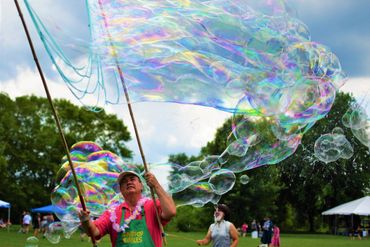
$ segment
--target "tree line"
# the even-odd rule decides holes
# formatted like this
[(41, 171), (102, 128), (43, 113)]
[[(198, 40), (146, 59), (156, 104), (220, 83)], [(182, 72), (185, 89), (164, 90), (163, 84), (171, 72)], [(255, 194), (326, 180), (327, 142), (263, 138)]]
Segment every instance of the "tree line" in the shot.
[[(0, 92), (0, 199), (11, 203), (12, 221), (17, 224), (23, 210), (50, 204), (50, 195), (55, 185), (55, 176), (61, 165), (61, 160), (65, 153), (49, 104), (46, 98), (31, 96), (18, 97), (13, 100), (6, 94)], [(104, 149), (112, 151), (123, 157), (131, 157), (131, 151), (124, 145), (131, 137), (127, 127), (114, 114), (108, 114), (103, 110), (95, 113), (74, 105), (66, 100), (60, 99), (53, 102), (58, 113), (66, 138), (69, 147), (79, 141), (93, 141), (97, 143)], [(1, 211), (3, 218), (7, 218), (5, 209)]]
[[(269, 165), (236, 174), (236, 183), (232, 190), (223, 196), (220, 201), (230, 206), (232, 212), (231, 219), (236, 226), (240, 226), (243, 222), (250, 223), (253, 219), (262, 220), (264, 216), (268, 216), (285, 231), (307, 231), (312, 232), (327, 231), (334, 219), (330, 217), (322, 218), (321, 212), (345, 202), (370, 194), (370, 174), (369, 149), (358, 141), (352, 134), (350, 129), (343, 126), (341, 119), (350, 106), (354, 99), (351, 95), (339, 92), (330, 112), (325, 118), (318, 121), (303, 137), (302, 143), (293, 155), (275, 165)], [(317, 160), (313, 154), (315, 140), (324, 134), (329, 133), (336, 127), (341, 127), (347, 139), (353, 145), (354, 155), (349, 159), (341, 159), (327, 164)], [(203, 208), (179, 208), (176, 220), (171, 226), (181, 230), (188, 231), (196, 229), (206, 229), (212, 220), (213, 206), (207, 206)], [(195, 160), (200, 160), (208, 155), (221, 154), (227, 146), (227, 140), (231, 130), (232, 120), (228, 119), (217, 131), (213, 140), (203, 147), (198, 157), (188, 157), (183, 153), (171, 155), (169, 161), (183, 165)], [(239, 182), (240, 176), (245, 174), (250, 178), (249, 183), (245, 185)], [(264, 126), (266, 122), (261, 121), (259, 125)]]
[[(237, 178), (234, 188), (221, 198), (221, 202), (230, 206), (232, 213), (231, 220), (237, 227), (244, 222), (250, 223), (254, 219), (260, 220), (267, 215), (285, 231), (320, 231), (324, 228), (321, 212), (344, 202), (369, 194), (370, 178), (369, 149), (357, 141), (349, 129), (343, 126), (341, 119), (354, 100), (350, 94), (338, 93), (332, 109), (327, 116), (316, 123), (303, 137), (302, 144), (293, 155), (275, 165), (269, 165), (236, 174)], [(60, 166), (61, 158), (65, 154), (47, 99), (34, 96), (24, 96), (12, 99), (4, 93), (0, 93), (0, 198), (12, 204), (12, 221), (18, 224), (20, 215), (23, 210), (50, 204), (50, 194), (55, 185), (55, 176)], [(131, 151), (124, 145), (131, 137), (124, 123), (114, 115), (108, 114), (103, 110), (98, 113), (91, 112), (81, 107), (76, 106), (65, 100), (55, 100), (54, 104), (59, 114), (69, 147), (81, 140), (93, 141), (124, 158), (131, 158)], [(346, 137), (353, 146), (355, 153), (350, 159), (343, 159), (327, 164), (313, 160), (313, 145), (320, 135), (331, 132), (334, 127), (341, 127)], [(201, 208), (187, 206), (178, 208), (178, 214), (168, 227), (172, 229), (187, 231), (205, 230), (213, 220), (213, 205), (209, 204)], [(202, 148), (199, 155), (189, 157), (182, 153), (170, 155), (169, 162), (185, 165), (196, 160), (200, 160), (209, 155), (219, 155), (225, 150), (232, 123), (229, 118), (217, 131), (213, 139)], [(249, 184), (241, 184), (238, 179), (245, 174), (250, 177)], [(267, 122), (261, 122), (259, 127), (263, 129)], [(6, 217), (6, 211), (0, 212)]]

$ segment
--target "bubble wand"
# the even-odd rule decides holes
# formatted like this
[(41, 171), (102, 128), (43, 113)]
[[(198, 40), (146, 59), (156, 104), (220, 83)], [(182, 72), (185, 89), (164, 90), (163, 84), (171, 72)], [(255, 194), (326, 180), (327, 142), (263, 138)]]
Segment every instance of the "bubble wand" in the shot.
[[(44, 87), (45, 92), (53, 114), (60, 136), (62, 142), (66, 152), (69, 165), (73, 175), (74, 183), (77, 189), (82, 208), (85, 211), (87, 211), (85, 201), (81, 192), (81, 189), (78, 182), (77, 176), (74, 169), (72, 160), (70, 155), (70, 151), (68, 146), (66, 140), (63, 130), (61, 126), (57, 111), (54, 106), (50, 92), (45, 78), (41, 67), (36, 54), (31, 37), (28, 30), (26, 23), (19, 5), (18, 0), (14, 0), (15, 4), (23, 26), (33, 57)], [(92, 241), (93, 247), (97, 247), (96, 241), (93, 235), (91, 233), (90, 236)]]
[[(142, 160), (144, 167), (145, 172), (149, 171), (145, 157), (137, 127), (133, 111), (132, 109), (131, 102), (128, 91), (123, 74), (123, 72), (119, 64), (117, 57), (117, 53), (115, 49), (114, 45), (112, 41), (112, 37), (108, 29), (108, 21), (105, 14), (102, 4), (102, 0), (98, 1), (101, 12), (103, 19), (106, 32), (109, 39), (109, 43), (112, 50), (112, 55), (114, 59), (116, 66), (124, 92), (131, 120), (139, 149)], [(155, 212), (156, 212), (156, 217), (158, 224), (160, 227), (162, 237), (164, 241), (164, 244), (167, 245), (167, 241), (166, 240), (165, 235), (161, 221), (160, 221), (158, 209), (156, 203), (154, 203)], [(155, 202), (155, 196), (153, 188), (150, 187), (150, 191), (153, 202)]]

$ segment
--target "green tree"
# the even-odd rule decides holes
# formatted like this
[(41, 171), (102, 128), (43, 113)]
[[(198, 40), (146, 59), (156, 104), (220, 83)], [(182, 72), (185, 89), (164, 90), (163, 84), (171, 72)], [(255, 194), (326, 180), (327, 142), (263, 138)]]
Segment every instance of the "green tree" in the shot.
[[(0, 197), (14, 204), (14, 215), (25, 209), (50, 203), (49, 195), (54, 187), (54, 177), (60, 166), (61, 159), (65, 154), (47, 99), (34, 96), (17, 97), (14, 101), (5, 94), (0, 94), (0, 178)], [(103, 148), (111, 151), (123, 157), (131, 157), (131, 152), (124, 144), (131, 138), (127, 128), (115, 115), (108, 114), (103, 110), (97, 114), (80, 107), (76, 106), (65, 100), (55, 100), (54, 103), (60, 118), (69, 147), (79, 141), (93, 141), (97, 143)]]
[[(354, 99), (348, 94), (338, 93), (335, 101), (329, 114), (323, 119), (319, 121), (304, 135), (301, 147), (292, 155), (278, 165), (280, 180), (284, 187), (280, 195), (280, 204), (283, 205), (287, 201), (294, 207), (298, 217), (300, 226), (304, 225), (308, 225), (308, 230), (312, 232), (319, 228), (321, 221), (321, 212), (338, 204), (358, 198), (364, 195), (365, 189), (370, 187), (370, 171), (369, 156), (367, 148), (359, 143), (348, 128), (344, 127), (341, 121), (342, 117), (349, 108)], [(353, 146), (355, 153), (351, 159), (340, 159), (335, 162), (326, 164), (316, 159), (314, 155), (314, 142), (323, 134), (330, 133), (336, 127), (341, 127), (344, 131), (345, 136)]]

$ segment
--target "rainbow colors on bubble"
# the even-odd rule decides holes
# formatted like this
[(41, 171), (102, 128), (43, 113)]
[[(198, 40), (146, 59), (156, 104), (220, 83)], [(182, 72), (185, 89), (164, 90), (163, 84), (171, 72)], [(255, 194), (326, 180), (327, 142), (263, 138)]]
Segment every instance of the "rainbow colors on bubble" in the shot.
[[(74, 95), (82, 102), (93, 97), (98, 105), (124, 103), (122, 85), (118, 73), (117, 67), (121, 68), (132, 102), (152, 101), (201, 105), (229, 112), (233, 119), (233, 126), (224, 152), (190, 163), (183, 167), (172, 165), (172, 182), (168, 184), (170, 193), (181, 192), (199, 182), (210, 178), (221, 169), (237, 173), (265, 165), (276, 164), (293, 154), (301, 142), (302, 137), (313, 125), (330, 111), (335, 98), (336, 90), (344, 84), (346, 77), (336, 56), (326, 47), (311, 40), (309, 31), (306, 25), (291, 15), (284, 1), (199, 0), (187, 1), (172, 0), (162, 1), (136, 0), (121, 1), (105, 0), (86, 0), (87, 22), (91, 38), (84, 43), (71, 37), (70, 44), (63, 43), (63, 50), (55, 36), (64, 32), (59, 28), (55, 33), (51, 32), (53, 25), (44, 21), (26, 0), (26, 5), (44, 45), (56, 68)], [(76, 149), (74, 158), (82, 180), (87, 181), (94, 173), (99, 184), (112, 174), (102, 174), (101, 170), (108, 169), (111, 163), (117, 163), (117, 158), (107, 153), (91, 156), (89, 162), (97, 164), (94, 169), (86, 168), (83, 151)], [(86, 182), (84, 190), (98, 201), (110, 199)], [(78, 57), (69, 57), (68, 47), (78, 50), (79, 44), (81, 53)], [(58, 173), (58, 179), (65, 180), (65, 169)], [(72, 189), (65, 194), (76, 193)]]
[[(117, 67), (121, 70), (132, 102), (162, 102), (201, 105), (228, 112), (233, 119), (233, 125), (224, 152), (182, 166), (174, 164), (152, 164), (149, 168), (161, 174), (167, 170), (169, 174), (163, 183), (176, 200), (177, 205), (187, 205), (202, 206), (208, 202), (217, 203), (221, 196), (234, 187), (235, 174), (266, 165), (276, 164), (293, 154), (300, 144), (304, 134), (319, 120), (326, 116), (333, 104), (337, 90), (345, 83), (346, 77), (336, 56), (328, 48), (312, 40), (307, 26), (291, 14), (284, 0), (169, 0), (163, 1), (141, 0), (86, 0), (87, 22), (90, 34), (89, 40), (82, 41), (70, 35), (64, 35), (63, 42), (58, 43), (65, 30), (54, 27), (30, 5), (31, 0), (24, 0), (39, 35), (55, 67), (75, 97), (92, 110), (98, 110), (106, 104), (126, 103)], [(90, 210), (93, 216), (98, 216), (110, 205), (122, 201), (116, 183), (117, 174), (126, 169), (135, 169), (110, 152), (102, 150), (95, 143), (83, 142), (70, 149), (75, 168)], [(78, 222), (76, 209), (81, 208), (68, 166), (64, 163), (57, 175), (58, 186), (52, 196), (53, 203), (70, 212), (60, 216), (71, 230)], [(333, 132), (334, 139), (323, 140), (323, 145), (318, 145), (317, 155), (328, 158), (327, 151), (348, 149), (347, 157), (351, 153), (349, 147), (337, 146), (345, 139)], [(368, 122), (356, 124), (356, 113), (349, 112), (345, 120), (361, 140), (368, 146)], [(69, 56), (77, 50), (79, 55)], [(91, 106), (91, 98), (96, 105)]]
[[(85, 21), (90, 28), (90, 40), (83, 46), (90, 49), (75, 62), (67, 56), (68, 45), (64, 50), (59, 46), (52, 33), (48, 32), (47, 26), (32, 8), (29, 3), (25, 0), (35, 25), (50, 56), (58, 71), (76, 97), (82, 101), (90, 95), (94, 95), (99, 103), (125, 103), (122, 87), (117, 70), (117, 64), (122, 70), (132, 101), (155, 101), (202, 105), (233, 113), (238, 112), (252, 116), (271, 116), (288, 121), (292, 118), (319, 118), (328, 110), (326, 89), (339, 87), (344, 83), (345, 77), (337, 57), (327, 48), (310, 40), (310, 35), (306, 25), (286, 12), (285, 1), (258, 1), (220, 0), (209, 1), (199, 0), (188, 1), (170, 0), (165, 1), (131, 0), (126, 1), (86, 0), (86, 7), (89, 19)], [(80, 43), (70, 44), (74, 49)]]
[[(112, 152), (104, 150), (94, 142), (83, 141), (75, 144), (71, 147), (70, 154), (73, 161), (74, 168), (86, 205), (92, 217), (99, 217), (105, 210), (123, 202), (124, 200), (121, 194), (117, 179), (121, 172), (130, 170), (141, 174), (140, 168), (125, 162)], [(182, 167), (176, 164), (154, 164), (150, 166), (160, 182), (166, 189), (173, 196), (177, 206), (189, 205), (198, 206), (202, 206), (208, 202), (217, 203), (221, 196), (231, 190), (235, 182), (235, 175), (231, 170), (216, 168), (207, 170), (204, 161)], [(57, 185), (54, 189), (51, 195), (51, 202), (62, 211), (56, 214), (61, 221), (56, 225), (47, 237), (51, 242), (55, 243), (60, 241), (60, 232), (69, 237), (78, 227), (80, 223), (78, 213), (82, 208), (73, 176), (68, 162), (63, 157), (61, 167), (57, 173), (56, 178)], [(144, 179), (141, 177), (144, 188), (143, 192), (144, 196), (150, 196)], [(202, 181), (208, 179), (208, 182)], [(166, 177), (162, 176), (167, 173)]]
[[(346, 77), (336, 56), (326, 47), (311, 40), (309, 31), (306, 25), (291, 15), (284, 1), (278, 0), (259, 1), (223, 0), (207, 1), (203, 0), (185, 1), (174, 0), (160, 1), (138, 0), (121, 1), (103, 0), (86, 0), (90, 38), (84, 45), (80, 45), (82, 51), (88, 46), (87, 51), (77, 58), (73, 59), (67, 56), (68, 46), (76, 50), (81, 41), (71, 38), (69, 46), (64, 43), (63, 50), (47, 26), (26, 0), (26, 4), (43, 43), (55, 66), (74, 95), (80, 100), (95, 98), (96, 104), (123, 103), (122, 83), (119, 79), (117, 67), (121, 68), (132, 102), (153, 101), (200, 105), (214, 108), (228, 112), (233, 116), (233, 127), (226, 151), (215, 156), (216, 161), (212, 161), (207, 169), (213, 169), (221, 166), (234, 172), (240, 172), (268, 164), (276, 164), (294, 153), (305, 133), (329, 112), (335, 99), (336, 90), (344, 84)], [(192, 171), (194, 164), (189, 164), (184, 173)], [(258, 129), (258, 124), (266, 124), (264, 130)]]

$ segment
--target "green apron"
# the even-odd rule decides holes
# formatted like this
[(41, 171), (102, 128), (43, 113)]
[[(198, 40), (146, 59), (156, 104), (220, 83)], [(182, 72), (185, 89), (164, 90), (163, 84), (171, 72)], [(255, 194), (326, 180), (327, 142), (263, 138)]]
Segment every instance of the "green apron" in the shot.
[[(145, 214), (143, 206), (142, 209), (141, 214), (143, 219), (139, 220), (135, 219), (130, 221), (128, 229), (127, 227), (125, 232), (118, 232), (118, 236), (116, 242), (116, 247), (155, 247), (154, 243), (148, 230), (145, 218)], [(125, 216), (125, 209), (123, 208), (122, 210), (121, 225), (123, 225)]]

